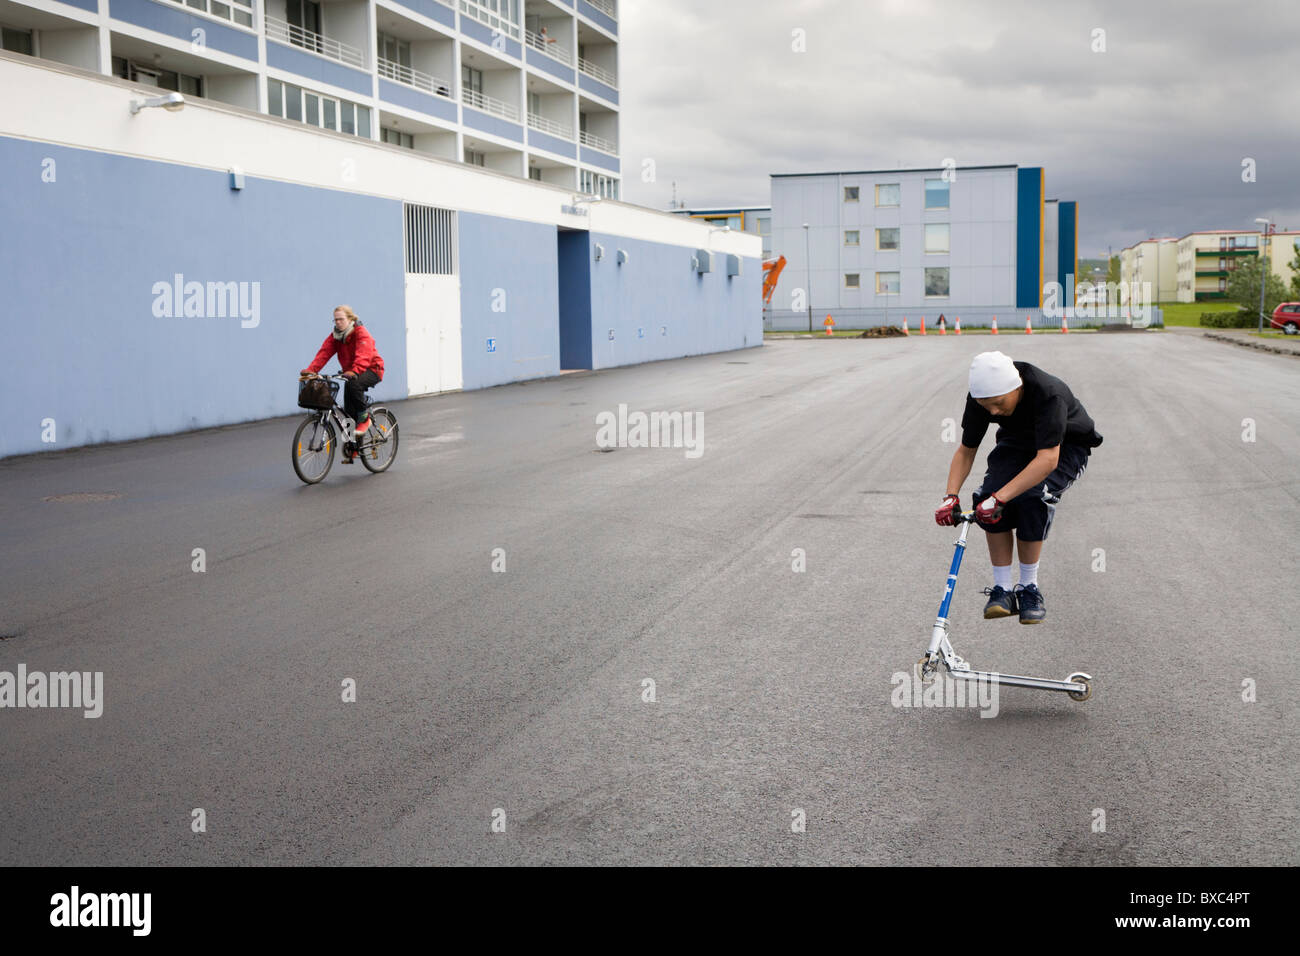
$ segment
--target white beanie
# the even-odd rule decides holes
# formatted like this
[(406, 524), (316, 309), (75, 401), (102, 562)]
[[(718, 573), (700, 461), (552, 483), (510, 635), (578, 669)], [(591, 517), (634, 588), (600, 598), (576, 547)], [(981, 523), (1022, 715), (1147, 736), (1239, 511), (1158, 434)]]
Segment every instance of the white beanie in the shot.
[(1021, 386), (1022, 380), (1011, 358), (999, 351), (991, 351), (977, 354), (972, 361), (969, 376), (969, 391), (972, 397), (977, 399), (994, 397), (1009, 393)]

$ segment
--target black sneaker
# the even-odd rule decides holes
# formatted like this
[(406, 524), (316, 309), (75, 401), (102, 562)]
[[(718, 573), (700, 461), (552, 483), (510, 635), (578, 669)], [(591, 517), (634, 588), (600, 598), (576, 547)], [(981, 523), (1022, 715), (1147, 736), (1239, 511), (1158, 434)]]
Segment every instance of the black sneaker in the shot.
[(992, 588), (985, 588), (982, 593), (990, 596), (989, 600), (984, 609), (984, 618), (989, 620), (1011, 616), (1017, 612), (1017, 601), (1016, 594), (997, 585)]
[(1013, 600), (1018, 601), (1019, 613), (1020, 624), (1035, 624), (1044, 620), (1046, 615), (1045, 604), (1043, 596), (1035, 584), (1025, 585), (1017, 585), (1013, 593)]

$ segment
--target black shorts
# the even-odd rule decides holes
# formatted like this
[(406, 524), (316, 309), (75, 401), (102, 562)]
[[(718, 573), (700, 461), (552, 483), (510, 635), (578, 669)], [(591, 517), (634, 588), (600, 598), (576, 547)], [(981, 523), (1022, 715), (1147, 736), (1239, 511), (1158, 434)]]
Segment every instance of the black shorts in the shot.
[[(1092, 449), (1079, 445), (1061, 444), (1057, 468), (1039, 486), (1029, 489), (1006, 504), (1001, 522), (984, 528), (993, 534), (1016, 530), (1018, 539), (1031, 542), (1046, 540), (1061, 494), (1084, 474)], [(973, 498), (974, 506), (1008, 483), (1026, 467), (1035, 456), (1035, 450), (997, 444), (989, 455), (985, 476)]]

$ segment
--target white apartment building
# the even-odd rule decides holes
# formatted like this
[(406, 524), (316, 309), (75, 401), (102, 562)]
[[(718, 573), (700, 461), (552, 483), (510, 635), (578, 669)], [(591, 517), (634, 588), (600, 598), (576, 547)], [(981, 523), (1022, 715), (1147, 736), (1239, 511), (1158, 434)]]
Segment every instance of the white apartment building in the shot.
[(620, 198), (618, 11), (615, 0), (0, 0), (0, 43), (3, 49), (194, 97), (200, 97), (611, 199)]
[(1186, 303), (1225, 298), (1228, 280), (1242, 259), (1259, 256), (1260, 236), (1258, 231), (1242, 230), (1215, 230), (1189, 233), (1177, 241), (1177, 301)]
[(1151, 302), (1175, 301), (1179, 293), (1178, 274), (1178, 239), (1173, 237), (1162, 237), (1143, 240), (1120, 251), (1120, 282), (1130, 289), (1147, 284), (1151, 291)]

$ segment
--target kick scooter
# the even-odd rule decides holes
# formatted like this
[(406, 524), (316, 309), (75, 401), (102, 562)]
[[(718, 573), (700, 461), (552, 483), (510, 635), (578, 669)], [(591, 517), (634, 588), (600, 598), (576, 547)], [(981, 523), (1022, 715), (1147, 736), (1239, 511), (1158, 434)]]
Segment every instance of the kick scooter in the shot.
[(941, 663), (953, 678), (1063, 692), (1076, 701), (1087, 701), (1091, 695), (1091, 675), (1080, 672), (1072, 673), (1064, 680), (1019, 676), (972, 670), (970, 664), (955, 653), (949, 640), (948, 612), (959, 570), (966, 547), (968, 531), (975, 520), (973, 511), (964, 513), (957, 520), (963, 527), (956, 544), (945, 591), (926, 654), (916, 663), (917, 673), (921, 683), (933, 683)]

